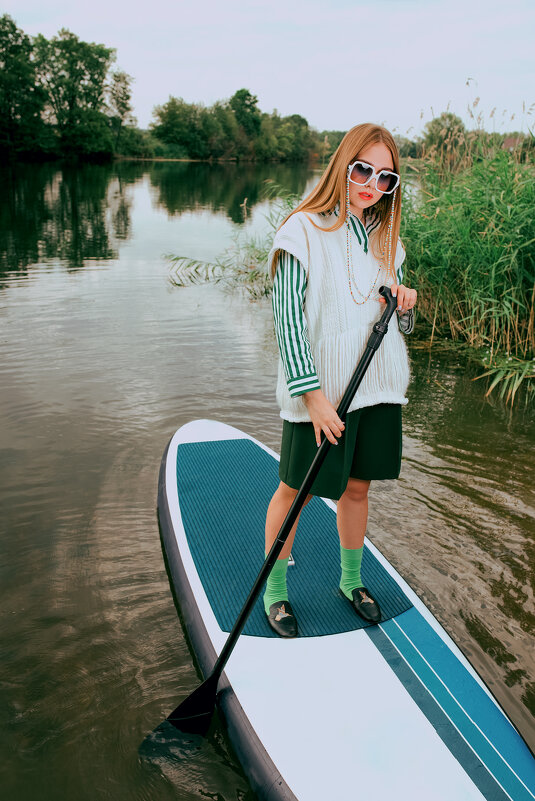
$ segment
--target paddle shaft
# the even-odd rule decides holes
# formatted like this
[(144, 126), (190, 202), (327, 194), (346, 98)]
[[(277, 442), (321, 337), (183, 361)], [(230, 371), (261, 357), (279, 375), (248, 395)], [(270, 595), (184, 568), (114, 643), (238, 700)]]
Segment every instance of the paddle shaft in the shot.
[[(247, 619), (282, 549), (303, 506), (310, 489), (325, 459), (331, 444), (328, 439), (324, 438), (271, 548), (218, 658), (210, 675), (210, 680), (219, 679), (226, 663), (241, 633)], [(343, 422), (351, 403), (373, 357), (388, 329), (388, 324), (397, 306), (397, 298), (393, 297), (389, 287), (382, 286), (379, 291), (386, 302), (386, 308), (379, 321), (375, 323), (364, 352), (356, 368), (349, 384), (336, 411)]]

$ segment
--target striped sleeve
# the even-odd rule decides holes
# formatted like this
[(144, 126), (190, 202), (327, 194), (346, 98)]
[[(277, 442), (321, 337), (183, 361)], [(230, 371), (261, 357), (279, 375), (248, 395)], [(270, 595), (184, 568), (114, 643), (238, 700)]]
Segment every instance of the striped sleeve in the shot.
[(299, 260), (286, 251), (281, 250), (274, 280), (272, 300), (276, 335), (286, 377), (288, 389), (293, 398), (315, 389), (319, 389), (320, 385), (312, 357), (304, 311), (306, 284), (306, 272)]

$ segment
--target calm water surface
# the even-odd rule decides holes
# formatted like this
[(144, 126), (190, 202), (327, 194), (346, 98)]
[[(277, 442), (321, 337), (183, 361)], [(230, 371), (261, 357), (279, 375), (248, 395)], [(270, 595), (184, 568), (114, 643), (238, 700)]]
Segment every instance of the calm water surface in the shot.
[[(178, 426), (194, 418), (212, 417), (240, 427), (278, 451), (281, 426), (274, 397), (276, 352), (268, 301), (254, 303), (213, 286), (171, 287), (166, 252), (209, 259), (223, 251), (236, 233), (265, 231), (267, 206), (259, 197), (267, 176), (300, 193), (313, 176), (304, 168), (257, 169), (175, 164), (122, 164), (111, 167), (34, 166), (1, 173), (0, 238), (0, 491), (2, 495), (0, 645), (0, 781), (7, 798), (28, 799), (115, 799), (208, 799), (253, 801), (253, 796), (218, 724), (206, 742), (190, 742), (187, 760), (140, 762), (137, 749), (144, 737), (199, 682), (173, 604), (163, 562), (155, 512), (158, 469), (165, 445)], [(468, 366), (412, 348), (413, 376), (405, 419), (404, 462), (400, 480), (373, 486), (369, 536), (427, 603), (483, 677), (533, 750), (535, 746), (534, 593), (535, 535), (535, 423), (532, 409), (509, 410), (483, 398), (483, 387)]]

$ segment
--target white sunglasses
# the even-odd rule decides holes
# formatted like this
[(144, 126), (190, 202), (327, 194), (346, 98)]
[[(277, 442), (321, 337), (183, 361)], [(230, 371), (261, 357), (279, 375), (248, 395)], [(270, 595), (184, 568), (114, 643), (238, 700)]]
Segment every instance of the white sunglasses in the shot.
[(390, 194), (396, 189), (400, 181), (400, 177), (397, 173), (384, 169), (377, 172), (373, 166), (365, 162), (357, 160), (348, 166), (348, 175), (349, 181), (360, 186), (366, 186), (374, 177), (376, 180), (376, 190), (384, 194)]

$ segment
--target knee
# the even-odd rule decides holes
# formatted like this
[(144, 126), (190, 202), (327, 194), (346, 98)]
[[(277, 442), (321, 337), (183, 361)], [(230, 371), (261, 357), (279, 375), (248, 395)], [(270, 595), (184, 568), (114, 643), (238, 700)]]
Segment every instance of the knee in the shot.
[(350, 478), (343, 496), (349, 501), (358, 503), (358, 502), (366, 501), (370, 484), (370, 481), (359, 480)]
[[(281, 501), (286, 505), (290, 506), (295, 498), (297, 494), (298, 490), (293, 489), (281, 481), (277, 490), (277, 494), (279, 495)], [(307, 505), (310, 500), (312, 496), (308, 494), (304, 502), (303, 507)]]

